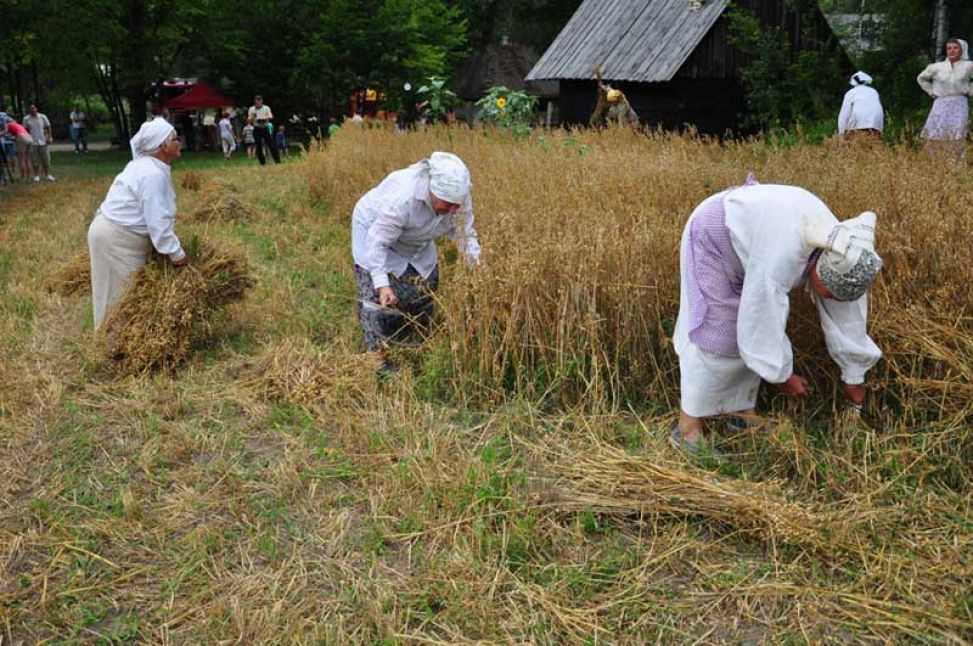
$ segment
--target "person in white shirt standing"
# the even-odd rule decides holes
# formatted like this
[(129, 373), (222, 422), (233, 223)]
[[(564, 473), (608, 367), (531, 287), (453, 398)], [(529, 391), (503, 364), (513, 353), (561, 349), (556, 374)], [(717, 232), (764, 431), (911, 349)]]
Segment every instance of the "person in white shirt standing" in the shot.
[(254, 134), (257, 157), (260, 165), (265, 165), (266, 161), (263, 147), (265, 143), (269, 148), (275, 163), (280, 164), (280, 156), (274, 138), (271, 134), (269, 126), (274, 117), (271, 108), (264, 104), (262, 96), (256, 95), (254, 101), (254, 105), (248, 109), (248, 120), (254, 127)]
[(230, 112), (225, 112), (223, 117), (219, 122), (219, 133), (223, 155), (226, 160), (230, 159), (232, 153), (235, 148), (235, 136), (230, 118)]
[(946, 42), (946, 60), (928, 65), (917, 77), (918, 84), (934, 101), (921, 135), (927, 142), (927, 148), (934, 153), (937, 147), (961, 154), (965, 147), (965, 141), (969, 127), (969, 97), (973, 92), (973, 63), (969, 59), (968, 45), (966, 41), (954, 38)]
[(172, 125), (160, 118), (144, 123), (130, 142), (133, 159), (115, 179), (89, 228), (88, 235), (95, 329), (100, 326), (110, 306), (124, 294), (127, 282), (132, 273), (147, 263), (152, 248), (169, 259), (173, 266), (182, 266), (188, 263), (188, 259), (175, 232), (176, 196), (170, 173), (172, 162), (181, 155), (181, 144)]
[[(480, 249), (474, 225), (469, 171), (459, 157), (450, 153), (434, 152), (429, 158), (390, 174), (377, 186), (363, 196), (355, 206), (352, 221), (352, 247), (356, 280), (359, 292), (359, 317), (367, 350), (376, 354), (376, 362), (383, 373), (394, 369), (383, 353), (390, 338), (410, 322), (424, 327), (433, 308), (432, 294), (438, 287), (438, 263), (435, 239), (446, 234), (453, 240), (471, 267), (479, 263)], [(458, 212), (462, 223), (456, 221)]]
[(74, 150), (75, 154), (88, 153), (88, 146), (86, 132), (86, 113), (77, 106), (74, 106), (69, 114), (71, 135), (74, 145)]
[(879, 94), (875, 89), (871, 87), (872, 77), (863, 71), (859, 71), (852, 75), (850, 82), (852, 89), (846, 92), (838, 118), (838, 124), (839, 134), (843, 140), (850, 141), (858, 139), (872, 141), (880, 139), (884, 126), (884, 113)]
[(39, 165), (43, 170), (46, 181), (56, 181), (50, 173), (50, 153), (47, 145), (53, 142), (50, 123), (45, 114), (39, 113), (36, 105), (31, 104), (29, 108), (29, 114), (24, 117), (23, 124), (32, 137), (32, 144), (31, 148), (33, 156), (34, 174), (34, 182), (40, 182)]
[(678, 424), (671, 430), (670, 443), (692, 453), (700, 452), (704, 418), (727, 414), (745, 419), (753, 415), (760, 379), (777, 385), (786, 396), (806, 397), (808, 381), (794, 372), (792, 347), (786, 333), (790, 291), (804, 286), (817, 308), (829, 353), (840, 368), (846, 398), (859, 410), (865, 399), (864, 377), (883, 354), (867, 333), (867, 291), (883, 264), (874, 249), (876, 214), (868, 212), (840, 223), (824, 203), (810, 192), (795, 186), (757, 184), (749, 178), (747, 184), (714, 195), (696, 207), (683, 231), (680, 255), (680, 308), (673, 337), (680, 368), (681, 411)]

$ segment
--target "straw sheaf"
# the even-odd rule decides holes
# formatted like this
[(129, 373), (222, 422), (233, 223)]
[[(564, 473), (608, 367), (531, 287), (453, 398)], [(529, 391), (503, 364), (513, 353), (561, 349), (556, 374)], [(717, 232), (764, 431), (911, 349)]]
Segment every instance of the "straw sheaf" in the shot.
[(138, 373), (150, 370), (167, 370), (175, 368), (189, 359), (197, 345), (209, 338), (220, 312), (227, 306), (242, 299), (255, 284), (255, 279), (244, 256), (236, 252), (224, 250), (202, 243), (186, 267), (176, 268), (163, 259), (155, 259), (136, 273), (125, 296), (110, 309), (101, 329), (107, 347), (115, 359), (114, 366), (123, 373)]
[(718, 478), (706, 471), (670, 461), (662, 456), (634, 456), (614, 447), (602, 445), (582, 452), (563, 456), (557, 467), (559, 474), (557, 502), (565, 509), (639, 515), (660, 515), (683, 519), (701, 517), (727, 528), (755, 535), (765, 540), (805, 546), (827, 553), (851, 546), (843, 544), (848, 530), (835, 515), (787, 499), (781, 489), (773, 484), (746, 482)]
[(200, 194), (199, 198), (201, 205), (191, 214), (191, 220), (197, 222), (217, 222), (248, 221), (253, 219), (256, 213), (253, 207), (245, 200), (240, 197), (234, 188), (220, 183), (216, 183), (207, 186)]
[(249, 383), (265, 399), (289, 401), (310, 411), (324, 414), (342, 409), (366, 406), (373, 403), (377, 392), (374, 360), (362, 353), (346, 354), (332, 346), (324, 349), (313, 346), (307, 339), (285, 339), (267, 347), (257, 362), (255, 379)]
[(48, 291), (63, 296), (77, 296), (91, 293), (91, 281), (90, 258), (86, 250), (75, 255), (58, 267), (48, 280), (47, 287)]

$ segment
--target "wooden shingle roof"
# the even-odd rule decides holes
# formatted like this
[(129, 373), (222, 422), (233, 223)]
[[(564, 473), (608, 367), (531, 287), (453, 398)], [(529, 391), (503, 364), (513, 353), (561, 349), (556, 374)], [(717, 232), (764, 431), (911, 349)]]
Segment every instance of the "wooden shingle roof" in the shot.
[(526, 77), (527, 81), (566, 79), (594, 79), (594, 67), (601, 64), (602, 76), (607, 80), (641, 82), (663, 82), (671, 80), (682, 65), (710, 30), (728, 4), (728, 0), (704, 0), (700, 9), (691, 8), (689, 0), (584, 0), (562, 31)]

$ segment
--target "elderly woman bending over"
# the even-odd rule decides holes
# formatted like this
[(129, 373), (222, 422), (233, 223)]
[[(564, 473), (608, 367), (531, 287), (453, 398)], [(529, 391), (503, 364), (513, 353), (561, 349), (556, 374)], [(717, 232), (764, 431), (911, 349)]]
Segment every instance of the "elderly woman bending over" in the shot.
[(790, 290), (806, 286), (818, 310), (829, 353), (841, 369), (846, 397), (858, 408), (864, 402), (864, 375), (879, 359), (882, 353), (866, 332), (867, 310), (866, 292), (883, 264), (874, 250), (875, 213), (867, 212), (841, 223), (821, 200), (799, 186), (761, 185), (748, 179), (747, 185), (726, 190), (705, 200), (692, 214), (683, 232), (680, 256), (680, 308), (674, 336), (675, 347), (679, 356), (681, 385), (681, 416), (669, 439), (675, 445), (695, 453), (701, 446), (702, 418), (724, 414), (753, 415), (760, 379), (777, 385), (786, 395), (802, 397), (807, 395), (807, 381), (793, 371), (792, 347), (786, 334)]
[[(383, 353), (390, 338), (407, 323), (425, 324), (432, 309), (432, 292), (436, 290), (439, 281), (436, 238), (447, 234), (456, 243), (470, 266), (479, 262), (480, 249), (474, 227), (469, 172), (458, 156), (444, 152), (434, 152), (429, 158), (391, 174), (359, 200), (354, 209), (352, 225), (352, 247), (359, 294), (359, 318), (367, 350), (374, 352), (381, 372), (393, 370)], [(455, 216), (461, 210), (462, 222), (457, 222)]]
[(130, 142), (133, 159), (114, 180), (88, 231), (88, 240), (91, 268), (92, 294), (95, 329), (101, 325), (110, 306), (124, 294), (127, 282), (132, 273), (145, 264), (153, 247), (175, 266), (185, 265), (188, 261), (175, 231), (176, 197), (170, 174), (170, 166), (180, 155), (180, 143), (172, 126), (160, 117), (144, 124)]

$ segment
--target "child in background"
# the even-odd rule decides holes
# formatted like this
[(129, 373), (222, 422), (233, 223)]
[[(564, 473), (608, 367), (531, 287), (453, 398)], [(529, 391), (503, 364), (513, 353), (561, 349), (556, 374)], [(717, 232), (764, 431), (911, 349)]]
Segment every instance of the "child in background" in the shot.
[(288, 149), (287, 142), (285, 134), (285, 126), (282, 124), (276, 134), (276, 145), (278, 149), (282, 155), (287, 156), (288, 154)]
[(254, 127), (249, 119), (243, 129), (243, 142), (247, 152), (248, 159), (253, 160), (255, 157), (255, 148)]
[(221, 146), (224, 158), (229, 160), (236, 144), (232, 125), (230, 119), (230, 113), (225, 113), (219, 123), (219, 133)]

